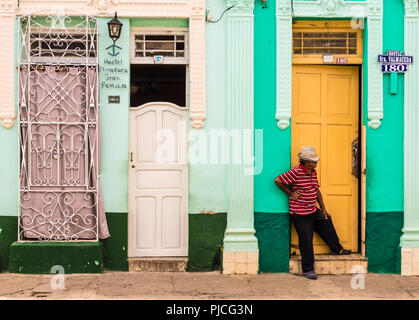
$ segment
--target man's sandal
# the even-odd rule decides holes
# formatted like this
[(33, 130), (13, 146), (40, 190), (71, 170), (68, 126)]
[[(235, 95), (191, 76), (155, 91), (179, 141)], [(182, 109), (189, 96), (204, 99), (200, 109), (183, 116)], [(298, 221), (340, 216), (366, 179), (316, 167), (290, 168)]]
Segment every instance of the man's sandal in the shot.
[(313, 280), (317, 279), (317, 275), (314, 271), (310, 271), (302, 274), (304, 275), (304, 276), (309, 279)]
[(343, 248), (339, 251), (341, 252), (332, 252), (332, 254), (337, 255), (350, 255), (351, 253), (351, 251), (349, 250), (343, 249)]

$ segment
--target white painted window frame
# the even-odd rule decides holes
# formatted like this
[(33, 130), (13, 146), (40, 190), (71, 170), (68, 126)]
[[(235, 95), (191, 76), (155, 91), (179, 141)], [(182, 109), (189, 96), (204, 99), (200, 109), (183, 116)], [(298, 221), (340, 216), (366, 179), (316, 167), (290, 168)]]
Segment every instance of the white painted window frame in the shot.
[(149, 35), (183, 35), (185, 40), (184, 57), (164, 57), (163, 64), (189, 64), (189, 53), (188, 28), (171, 28), (139, 27), (132, 27), (130, 34), (130, 64), (155, 64), (154, 57), (135, 57), (135, 36), (140, 34)]
[(294, 17), (322, 18), (366, 18), (368, 23), (368, 56), (363, 58), (363, 63), (367, 63), (368, 67), (368, 94), (367, 98), (368, 126), (373, 129), (380, 127), (383, 116), (383, 77), (380, 66), (377, 60), (377, 56), (382, 53), (383, 35), (383, 0), (348, 1), (340, 0), (295, 1), (287, 0), (276, 0), (277, 8), (276, 16), (277, 20), (277, 93), (276, 113), (275, 117), (278, 122), (277, 124), (280, 129), (287, 129), (290, 125), (292, 101), (292, 15), (294, 11)]

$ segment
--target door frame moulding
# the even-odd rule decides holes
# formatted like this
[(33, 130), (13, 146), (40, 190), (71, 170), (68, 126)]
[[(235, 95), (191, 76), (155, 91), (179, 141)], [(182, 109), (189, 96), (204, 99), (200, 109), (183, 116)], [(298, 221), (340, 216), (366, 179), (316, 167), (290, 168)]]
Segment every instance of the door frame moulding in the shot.
[(368, 114), (368, 126), (373, 129), (380, 127), (383, 116), (383, 77), (381, 71), (380, 65), (377, 61), (377, 56), (382, 53), (383, 35), (382, 36), (383, 13), (383, 0), (348, 1), (340, 0), (295, 1), (287, 0), (276, 0), (277, 10), (276, 14), (277, 24), (277, 97), (275, 118), (278, 122), (277, 124), (280, 129), (287, 129), (290, 125), (292, 101), (292, 23), (293, 17), (310, 18), (352, 18), (356, 26), (360, 25), (358, 19), (362, 19), (366, 18), (368, 22), (368, 32), (367, 36), (368, 42), (368, 57), (364, 58), (364, 62), (366, 62), (368, 67), (368, 94), (367, 98)]
[[(0, 21), (3, 29), (14, 30), (14, 26), (16, 15), (23, 15), (38, 11), (48, 11), (71, 10), (75, 8), (84, 13), (91, 16), (112, 18), (116, 11), (119, 18), (187, 18), (189, 22), (189, 48), (190, 92), (189, 105), (191, 125), (196, 129), (203, 128), (206, 117), (206, 60), (205, 19), (206, 15), (205, 8), (205, 0), (160, 0), (156, 1), (150, 0), (141, 1), (135, 0), (69, 0), (61, 1), (57, 7), (57, 1), (51, 0), (20, 0), (18, 7), (16, 0), (5, 0), (0, 3)], [(13, 127), (16, 116), (14, 108), (14, 70), (12, 66), (4, 76), (10, 79), (9, 87), (3, 89), (4, 93), (0, 91), (0, 118), (4, 127), (9, 128)], [(10, 66), (14, 65), (14, 32), (7, 32), (9, 39), (4, 42), (6, 46), (0, 55), (9, 55), (2, 62), (11, 61)]]

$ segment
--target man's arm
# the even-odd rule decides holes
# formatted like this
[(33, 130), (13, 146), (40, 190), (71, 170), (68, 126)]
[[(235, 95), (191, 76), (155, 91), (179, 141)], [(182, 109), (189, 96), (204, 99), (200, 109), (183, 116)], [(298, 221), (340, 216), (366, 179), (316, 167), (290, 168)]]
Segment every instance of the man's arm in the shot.
[(285, 193), (287, 194), (287, 196), (294, 200), (298, 199), (299, 195), (300, 194), (296, 191), (297, 192), (293, 192), (286, 187), (279, 178), (278, 176), (274, 181), (277, 186)]
[(327, 220), (328, 214), (328, 213), (325, 207), (324, 202), (322, 196), (322, 195), (319, 188), (317, 188), (317, 202), (319, 203), (321, 210), (324, 214)]

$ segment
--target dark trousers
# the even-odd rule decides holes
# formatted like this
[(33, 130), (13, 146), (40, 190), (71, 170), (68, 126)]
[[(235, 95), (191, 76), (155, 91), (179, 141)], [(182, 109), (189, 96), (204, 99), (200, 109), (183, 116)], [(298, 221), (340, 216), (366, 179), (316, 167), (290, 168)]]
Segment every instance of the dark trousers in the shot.
[(330, 216), (325, 220), (320, 220), (314, 219), (314, 214), (304, 215), (292, 214), (291, 219), (295, 226), (299, 241), (299, 248), (302, 258), (302, 268), (303, 272), (313, 271), (314, 269), (313, 235), (313, 230), (323, 239), (333, 252), (339, 252), (343, 248), (340, 243)]

